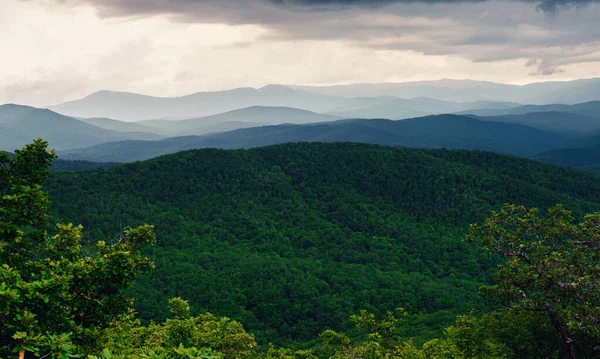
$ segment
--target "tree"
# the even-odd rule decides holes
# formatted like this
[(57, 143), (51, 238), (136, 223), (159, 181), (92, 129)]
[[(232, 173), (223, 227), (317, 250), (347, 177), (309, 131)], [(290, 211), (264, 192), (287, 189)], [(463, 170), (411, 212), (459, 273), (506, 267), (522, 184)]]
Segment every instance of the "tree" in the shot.
[(187, 302), (179, 298), (174, 298), (169, 301), (170, 310), (174, 318), (168, 319), (162, 324), (157, 324), (153, 322), (146, 326), (140, 325), (140, 321), (134, 319), (125, 321), (114, 327), (107, 330), (104, 344), (103, 359), (137, 358), (159, 358), (163, 359), (178, 358), (233, 359), (251, 357), (256, 357), (259, 353), (259, 349), (253, 337), (245, 331), (240, 323), (227, 318), (219, 318), (207, 313), (196, 316), (192, 316)]
[[(331, 359), (359, 358), (382, 359), (505, 359), (513, 356), (509, 348), (502, 344), (488, 338), (488, 334), (477, 318), (471, 315), (466, 315), (457, 317), (455, 324), (445, 329), (444, 338), (431, 340), (423, 344), (423, 349), (417, 348), (411, 340), (406, 340), (397, 333), (398, 318), (392, 313), (388, 311), (386, 320), (377, 321), (373, 314), (363, 310), (360, 314), (351, 316), (357, 327), (363, 334), (355, 344), (349, 337), (331, 330), (325, 331), (321, 336), (325, 343), (337, 349)], [(408, 314), (400, 307), (398, 311), (404, 318)]]
[(593, 351), (598, 355), (597, 348), (600, 338), (600, 213), (586, 215), (581, 223), (574, 223), (572, 214), (559, 205), (552, 208), (543, 217), (536, 208), (528, 210), (522, 206), (506, 205), (499, 211), (494, 211), (483, 225), (472, 225), (467, 241), (479, 240), (484, 249), (507, 258), (507, 262), (498, 266), (497, 285), (482, 287), (481, 291), (483, 296), (492, 302), (506, 304), (514, 311), (524, 311), (543, 312), (559, 335), (564, 358), (572, 359), (576, 357), (576, 352), (589, 353)]
[(6, 357), (10, 355), (32, 353), (37, 356), (64, 358), (93, 351), (104, 329), (117, 323), (122, 318), (132, 312), (132, 301), (123, 291), (132, 285), (139, 274), (152, 268), (152, 262), (141, 253), (143, 248), (154, 243), (155, 239), (152, 226), (146, 225), (126, 230), (123, 237), (110, 244), (100, 240), (94, 248), (84, 248), (81, 243), (82, 227), (69, 224), (57, 226), (57, 233), (52, 236), (48, 235), (47, 213), (49, 201), (42, 187), (52, 161), (55, 157), (54, 151), (46, 151), (47, 143), (39, 139), (11, 156), (4, 151), (0, 155), (0, 357)]

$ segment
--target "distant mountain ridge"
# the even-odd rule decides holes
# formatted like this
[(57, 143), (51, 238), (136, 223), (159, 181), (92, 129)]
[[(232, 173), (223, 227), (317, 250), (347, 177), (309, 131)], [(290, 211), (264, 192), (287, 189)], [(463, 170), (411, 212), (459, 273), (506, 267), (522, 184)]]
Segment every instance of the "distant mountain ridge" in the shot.
[(296, 90), (283, 86), (270, 85), (259, 89), (249, 88), (240, 88), (226, 91), (208, 92), (201, 92), (180, 97), (162, 98), (129, 93), (106, 91), (96, 92), (82, 99), (73, 101), (50, 107), (54, 111), (72, 116), (83, 117), (105, 117), (128, 121), (139, 121), (164, 117), (185, 117), (190, 118), (207, 116), (258, 105), (265, 106), (281, 106), (299, 108), (319, 112), (324, 112), (343, 99), (334, 97), (315, 94), (300, 90)]
[(531, 113), (548, 112), (556, 112), (569, 113), (600, 118), (600, 101), (590, 101), (570, 105), (560, 104), (536, 105), (527, 105), (504, 109), (482, 109), (476, 110), (477, 109), (461, 111), (461, 114), (471, 114), (481, 116), (494, 116), (515, 115), (519, 115)]
[(123, 141), (98, 145), (64, 152), (60, 154), (63, 158), (101, 162), (125, 162), (141, 160), (189, 149), (204, 148), (222, 148), (227, 149), (256, 147), (291, 142), (356, 142), (395, 146), (438, 148), (478, 149), (523, 156), (528, 156), (565, 145), (568, 140), (562, 135), (544, 131), (523, 125), (482, 121), (468, 116), (454, 115), (438, 115), (399, 121), (383, 120), (343, 120), (316, 124), (298, 125), (287, 124), (274, 126), (255, 127), (202, 136), (190, 136), (169, 138), (161, 141)]
[(575, 113), (551, 111), (553, 112), (534, 112), (518, 115), (481, 116), (475, 117), (482, 120), (497, 122), (514, 123), (530, 126), (538, 129), (585, 134), (600, 130), (600, 117), (592, 117)]
[[(587, 150), (596, 146), (581, 142), (584, 136), (600, 130), (600, 100), (574, 104), (521, 105), (513, 102), (487, 101), (455, 102), (426, 97), (407, 99), (387, 95), (374, 97), (343, 97), (317, 94), (284, 86), (272, 85), (260, 89), (244, 88), (227, 91), (194, 94), (178, 98), (162, 98), (132, 94), (103, 91), (92, 96), (108, 100), (102, 108), (119, 113), (147, 105), (143, 110), (157, 118), (171, 118), (133, 122), (125, 122), (107, 117), (69, 117), (49, 110), (17, 105), (0, 105), (0, 149), (13, 150), (38, 137), (48, 140), (51, 147), (70, 158), (98, 161), (133, 161), (193, 148), (217, 147), (222, 148), (244, 148), (299, 141), (324, 142), (362, 142), (396, 146), (480, 149), (529, 157), (544, 154), (542, 161), (554, 163), (554, 155), (561, 159), (558, 163), (579, 166), (580, 158), (567, 159), (579, 151), (593, 167), (596, 162)], [(180, 119), (182, 113), (161, 113), (155, 109), (169, 110), (182, 104), (185, 111), (210, 111), (264, 100), (274, 102), (290, 102), (333, 108), (328, 114), (295, 107), (283, 106), (252, 105), (212, 115)], [(458, 89), (473, 89), (482, 84), (477, 82), (443, 81), (435, 84)], [(430, 113), (453, 113), (457, 116), (428, 117)], [(409, 119), (401, 124), (380, 119)], [(570, 83), (550, 83), (555, 90)], [(85, 101), (66, 104), (86, 107)], [(364, 122), (366, 117), (377, 121)], [(497, 133), (489, 134), (493, 127)], [(177, 137), (160, 141), (166, 137)], [(588, 83), (592, 80), (575, 83)]]
[[(356, 98), (350, 99), (343, 105), (341, 110), (330, 112), (332, 114), (348, 118), (383, 118), (395, 120), (425, 116), (432, 114), (442, 114), (457, 113), (463, 111), (469, 112), (479, 109), (507, 109), (522, 106), (518, 103), (486, 101), (466, 102), (455, 102), (445, 101), (427, 97), (419, 97), (410, 99), (410, 100), (397, 97), (385, 96), (380, 97), (368, 98)], [(344, 111), (343, 107), (350, 108)]]
[(600, 172), (600, 148), (561, 148), (544, 152), (530, 158), (543, 162), (559, 166), (576, 168), (589, 171)]
[[(396, 119), (430, 114), (482, 110), (481, 104), (488, 102), (490, 109), (505, 109), (507, 103), (516, 105), (518, 103), (543, 104), (553, 103), (568, 104), (600, 100), (600, 78), (573, 81), (537, 83), (522, 86), (465, 80), (443, 80), (437, 81), (377, 84), (361, 84), (325, 87), (269, 85), (261, 88), (239, 88), (225, 91), (201, 92), (179, 97), (156, 97), (124, 92), (100, 91), (81, 99), (49, 107), (54, 111), (70, 116), (90, 118), (103, 117), (127, 121), (140, 121), (159, 118), (197, 118), (254, 106), (291, 107), (321, 113), (329, 113), (345, 117), (388, 117)], [(384, 112), (375, 112), (382, 104), (381, 97), (397, 101), (394, 108), (396, 113)], [(374, 107), (376, 108), (368, 115), (363, 112), (351, 113), (362, 108)], [(373, 99), (371, 104), (356, 105), (365, 97)], [(429, 104), (422, 105), (423, 99), (430, 99)], [(491, 113), (468, 113), (486, 115)], [(540, 112), (544, 110), (537, 110), (529, 112)], [(458, 103), (453, 105), (447, 102)]]
[(64, 150), (113, 141), (131, 139), (155, 140), (163, 137), (153, 133), (135, 132), (120, 132), (99, 127), (71, 117), (61, 115), (50, 110), (12, 104), (0, 105), (0, 149), (10, 151), (22, 147), (36, 138), (40, 137), (49, 142), (50, 147), (59, 150)]
[(99, 127), (111, 130), (114, 130), (122, 132), (139, 132), (158, 133), (154, 127), (132, 122), (125, 122), (112, 119), (108, 118), (76, 118), (79, 120), (86, 123)]
[(567, 147), (549, 150), (532, 157), (533, 159), (552, 164), (565, 167), (570, 167), (582, 169), (590, 171), (600, 172), (600, 131), (587, 136), (583, 137), (571, 142)]
[(396, 83), (368, 83), (332, 86), (291, 86), (294, 88), (321, 94), (348, 97), (396, 96), (404, 98), (429, 97), (452, 102), (487, 101), (513, 102), (537, 104), (559, 103), (570, 104), (600, 100), (600, 77), (566, 81), (541, 82), (522, 85), (503, 84), (486, 81), (446, 79), (439, 80)]
[(301, 124), (332, 121), (340, 119), (338, 116), (319, 114), (311, 111), (288, 107), (252, 106), (246, 108), (230, 111), (215, 115), (182, 120), (153, 120), (141, 121), (136, 124), (154, 127), (173, 135), (185, 136), (186, 135), (197, 135), (217, 132), (221, 132), (250, 127), (265, 125), (274, 125), (286, 123)]

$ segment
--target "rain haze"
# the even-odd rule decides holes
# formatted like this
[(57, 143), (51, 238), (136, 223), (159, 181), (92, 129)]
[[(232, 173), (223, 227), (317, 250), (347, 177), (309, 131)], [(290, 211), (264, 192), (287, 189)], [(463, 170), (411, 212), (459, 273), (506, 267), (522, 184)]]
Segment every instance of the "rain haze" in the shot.
[(269, 84), (320, 85), (397, 82), (447, 79), (471, 79), (513, 84), (600, 77), (600, 3), (593, 1), (460, 1), (444, 0), (388, 1), (177, 0), (2, 0), (0, 7), (0, 104), (9, 102), (37, 106), (48, 106), (80, 98), (100, 90), (132, 92), (154, 96), (180, 96), (202, 91), (213, 91), (244, 87), (261, 87)]

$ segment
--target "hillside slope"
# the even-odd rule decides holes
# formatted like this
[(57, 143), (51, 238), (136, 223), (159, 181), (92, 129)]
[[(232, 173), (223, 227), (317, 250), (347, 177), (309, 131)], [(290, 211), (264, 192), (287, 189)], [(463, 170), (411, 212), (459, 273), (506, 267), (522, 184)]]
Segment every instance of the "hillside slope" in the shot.
[(409, 149), (347, 143), (301, 143), (243, 150), (194, 150), (100, 171), (77, 173), (54, 173), (47, 185), (53, 203), (51, 222), (83, 223), (89, 241), (114, 238), (124, 228), (144, 223), (154, 224), (160, 243), (150, 253), (158, 267), (139, 282), (134, 292), (139, 313), (146, 319), (165, 318), (166, 300), (177, 295), (189, 300), (193, 308), (238, 319), (263, 342), (281, 343), (312, 338), (326, 328), (349, 329), (348, 316), (365, 308), (379, 315), (401, 305), (414, 315), (403, 323), (406, 336), (428, 337), (455, 318), (453, 314), (485, 309), (476, 295), (478, 286), (489, 279), (492, 260), (462, 243), (469, 224), (484, 219), (490, 210), (509, 202), (545, 208), (559, 202), (579, 215), (599, 210), (600, 176), (547, 165), (538, 162), (485, 152)]

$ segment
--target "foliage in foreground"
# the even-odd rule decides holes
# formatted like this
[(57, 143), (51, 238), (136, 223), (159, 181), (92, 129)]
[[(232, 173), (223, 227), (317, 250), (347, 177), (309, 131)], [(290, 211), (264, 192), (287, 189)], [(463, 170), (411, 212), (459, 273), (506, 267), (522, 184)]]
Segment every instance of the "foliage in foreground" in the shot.
[(101, 355), (104, 359), (117, 358), (230, 358), (253, 357), (258, 356), (259, 349), (253, 337), (245, 332), (241, 324), (226, 318), (218, 318), (208, 313), (191, 317), (188, 303), (180, 298), (172, 298), (169, 303), (173, 319), (168, 319), (162, 324), (151, 323), (145, 327), (137, 320), (130, 318), (119, 325), (106, 331), (105, 340), (105, 347)]
[(132, 312), (132, 300), (122, 291), (131, 286), (140, 273), (152, 268), (151, 260), (142, 254), (142, 249), (155, 241), (152, 227), (147, 225), (126, 231), (123, 237), (110, 244), (100, 240), (94, 249), (84, 251), (81, 240), (82, 226), (57, 225), (58, 233), (53, 236), (48, 236), (46, 214), (49, 202), (42, 186), (55, 153), (46, 151), (46, 143), (39, 140), (19, 151), (11, 158), (5, 153), (0, 153), (0, 357), (7, 357), (17, 352), (28, 352), (38, 356), (66, 357), (64, 353), (82, 354), (98, 347), (98, 341), (101, 331)]
[(559, 205), (551, 208), (545, 216), (540, 216), (536, 208), (528, 210), (522, 206), (506, 205), (501, 211), (493, 212), (482, 226), (472, 225), (469, 241), (480, 238), (483, 248), (508, 258), (507, 262), (499, 267), (496, 276), (496, 285), (481, 288), (482, 296), (492, 302), (508, 305), (511, 310), (537, 312), (545, 315), (559, 335), (564, 358), (576, 358), (577, 346), (586, 348), (590, 342), (600, 346), (600, 213), (588, 214), (581, 223), (574, 224), (572, 214)]

